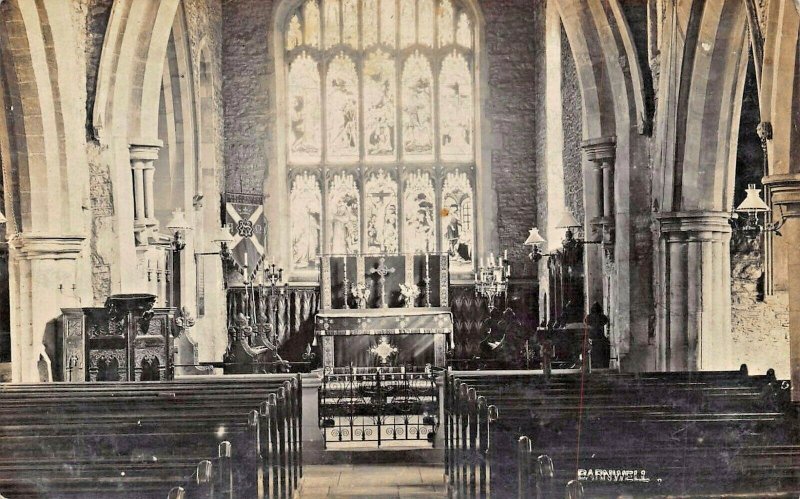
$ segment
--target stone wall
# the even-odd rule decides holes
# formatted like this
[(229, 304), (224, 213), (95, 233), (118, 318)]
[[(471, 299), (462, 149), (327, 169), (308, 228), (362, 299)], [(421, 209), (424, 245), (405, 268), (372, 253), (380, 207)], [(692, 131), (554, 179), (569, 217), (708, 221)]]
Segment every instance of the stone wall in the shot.
[[(537, 189), (539, 162), (543, 160), (546, 147), (544, 106), (545, 102), (544, 67), (545, 2), (532, 2), (525, 0), (487, 0), (480, 3), (485, 20), (486, 49), (489, 63), (487, 119), (491, 122), (492, 140), (491, 166), (497, 202), (497, 226), (501, 249), (508, 249), (512, 262), (527, 260), (527, 251), (522, 245), (531, 226), (538, 224), (536, 196), (546, 191)], [(535, 266), (529, 265), (524, 269), (532, 271)]]
[(582, 129), (582, 104), (578, 78), (575, 63), (566, 34), (562, 26), (562, 112), (564, 145), (563, 152), (565, 204), (577, 220), (584, 220), (583, 178), (581, 144), (583, 134)]
[(771, 368), (775, 369), (776, 375), (779, 379), (788, 379), (790, 375), (789, 354), (789, 327), (788, 296), (785, 292), (762, 298), (763, 272), (763, 255), (759, 241), (750, 242), (735, 238), (732, 244), (732, 329), (735, 359), (737, 363), (746, 363), (751, 374), (762, 374)]
[(228, 191), (252, 193), (261, 193), (271, 151), (275, 127), (274, 116), (269, 115), (272, 96), (270, 92), (270, 82), (274, 77), (274, 63), (269, 52), (268, 36), (272, 20), (273, 1), (269, 0), (225, 0), (222, 5), (223, 29), (222, 57), (223, 65), (224, 133), (225, 138), (224, 153), (226, 168), (226, 185)]

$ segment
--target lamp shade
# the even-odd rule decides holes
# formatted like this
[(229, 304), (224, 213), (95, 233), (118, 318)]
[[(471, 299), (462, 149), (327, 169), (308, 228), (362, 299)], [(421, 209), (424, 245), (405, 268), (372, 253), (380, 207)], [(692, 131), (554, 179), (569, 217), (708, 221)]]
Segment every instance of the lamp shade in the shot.
[(538, 228), (534, 227), (535, 228), (530, 229), (528, 237), (524, 243), (524, 245), (533, 246), (544, 244), (546, 241), (540, 234)]
[(556, 228), (563, 229), (577, 228), (581, 227), (581, 225), (572, 214), (570, 211), (566, 210), (556, 226)]
[(228, 244), (233, 241), (233, 237), (229, 230), (226, 226), (221, 226), (217, 231), (212, 242), (216, 244)]
[(750, 184), (746, 190), (746, 197), (742, 202), (735, 210), (736, 212), (745, 213), (754, 213), (771, 211), (769, 207), (762, 199), (760, 195), (760, 191), (754, 184)]
[(173, 211), (172, 218), (167, 225), (168, 229), (176, 231), (181, 230), (189, 230), (193, 227), (188, 224), (188, 223), (185, 217), (183, 210), (177, 209)]

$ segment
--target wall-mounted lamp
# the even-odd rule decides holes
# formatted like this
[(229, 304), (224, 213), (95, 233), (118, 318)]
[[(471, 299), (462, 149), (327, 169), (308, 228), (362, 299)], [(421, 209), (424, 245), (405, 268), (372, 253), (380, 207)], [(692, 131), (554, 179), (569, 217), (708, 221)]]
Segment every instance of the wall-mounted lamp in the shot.
[[(580, 246), (588, 244), (602, 244), (604, 241), (587, 241), (582, 239), (576, 238), (574, 230), (580, 229), (581, 225), (570, 211), (566, 210), (565, 211), (555, 228), (566, 229), (564, 240), (562, 242), (562, 246), (565, 251), (573, 250)], [(546, 241), (540, 234), (538, 228), (535, 227), (530, 230), (529, 238), (523, 244), (527, 246), (532, 246), (532, 250), (528, 257), (537, 262), (543, 257), (552, 255), (541, 252), (541, 247)]]
[(541, 252), (541, 246), (547, 242), (540, 234), (538, 228), (534, 227), (529, 231), (529, 235), (523, 244), (526, 246), (531, 246), (531, 251), (528, 256), (532, 261), (536, 262), (540, 261), (543, 256), (550, 256), (550, 254), (545, 254)]
[(186, 231), (193, 229), (188, 223), (185, 218), (183, 210), (179, 209), (173, 210), (172, 218), (167, 225), (167, 229), (173, 232), (173, 238), (171, 242), (173, 250), (178, 251), (182, 251), (186, 245), (186, 238), (185, 240)]
[(220, 247), (219, 255), (220, 255), (223, 261), (228, 261), (232, 259), (233, 255), (229, 245), (233, 242), (233, 237), (226, 225), (225, 226), (220, 227), (212, 240), (212, 242)]
[[(754, 239), (760, 235), (762, 231), (773, 232), (780, 237), (780, 228), (785, 224), (787, 217), (783, 214), (781, 206), (781, 218), (776, 222), (768, 222), (765, 215), (771, 211), (770, 207), (761, 198), (760, 191), (755, 184), (749, 184), (746, 190), (746, 198), (735, 208), (732, 220), (741, 220), (734, 224), (734, 229), (741, 233), (749, 239)], [(762, 213), (764, 218), (759, 218)]]

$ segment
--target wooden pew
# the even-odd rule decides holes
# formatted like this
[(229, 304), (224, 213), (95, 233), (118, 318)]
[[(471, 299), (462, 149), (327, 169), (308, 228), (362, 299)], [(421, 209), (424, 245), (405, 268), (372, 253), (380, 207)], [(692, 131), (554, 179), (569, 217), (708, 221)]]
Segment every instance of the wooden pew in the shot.
[[(229, 440), (232, 449), (234, 488), (237, 497), (290, 497), (302, 474), (301, 435), (301, 380), (297, 378), (259, 376), (222, 378), (161, 383), (53, 384), (47, 389), (39, 385), (3, 385), (0, 389), (0, 493), (15, 497), (9, 490), (47, 482), (48, 475), (53, 478), (51, 486), (64, 491), (75, 489), (74, 497), (82, 497), (94, 487), (109, 493), (129, 483), (143, 497), (163, 497), (171, 487), (182, 481), (222, 438)], [(63, 470), (65, 462), (90, 478), (86, 481)], [(135, 462), (133, 452), (144, 456), (148, 452), (157, 459), (153, 462)], [(125, 479), (119, 476), (119, 469), (128, 470)]]
[[(575, 476), (577, 467), (622, 467), (644, 462), (652, 469), (662, 469), (666, 479), (688, 474), (693, 476), (717, 467), (725, 470), (723, 480), (737, 486), (747, 485), (735, 478), (754, 473), (764, 491), (785, 487), (798, 487), (798, 460), (797, 417), (788, 402), (787, 386), (778, 387), (773, 373), (763, 376), (747, 376), (746, 369), (736, 372), (710, 373), (658, 373), (639, 375), (592, 374), (583, 380), (583, 401), (580, 397), (580, 374), (556, 375), (546, 382), (539, 376), (522, 373), (486, 377), (475, 373), (449, 374), (445, 380), (445, 466), (452, 494), (458, 497), (515, 496), (520, 485), (518, 471), (529, 466), (530, 456), (521, 465), (511, 449), (518, 448), (520, 435), (530, 435), (536, 455), (547, 454), (556, 464), (555, 480), (563, 485)], [(592, 489), (591, 497), (611, 492), (613, 485), (581, 482)], [(699, 480), (706, 491), (720, 485), (712, 480)], [(770, 439), (785, 446), (761, 452)], [(582, 430), (580, 459), (576, 454), (579, 423)], [(658, 486), (663, 490), (676, 484), (663, 479)], [(630, 445), (624, 445), (625, 436), (636, 436)], [(664, 456), (672, 456), (672, 463), (664, 465)], [(715, 459), (719, 452), (725, 453), (726, 459)], [(685, 436), (683, 441), (675, 441), (675, 434)], [(748, 436), (762, 432), (763, 438)], [(624, 442), (615, 448), (611, 442)], [(688, 437), (701, 440), (689, 443)]]

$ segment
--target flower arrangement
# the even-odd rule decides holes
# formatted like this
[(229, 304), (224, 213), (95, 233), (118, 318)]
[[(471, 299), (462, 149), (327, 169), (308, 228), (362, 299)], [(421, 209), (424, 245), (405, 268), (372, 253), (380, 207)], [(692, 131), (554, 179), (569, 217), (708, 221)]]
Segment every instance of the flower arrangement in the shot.
[(352, 294), (356, 299), (359, 309), (367, 309), (367, 302), (370, 296), (370, 289), (364, 284), (358, 284), (352, 288)]
[(401, 293), (404, 298), (406, 308), (413, 308), (415, 299), (419, 296), (420, 292), (417, 286), (411, 283), (400, 283)]

